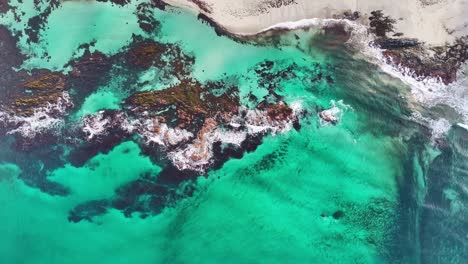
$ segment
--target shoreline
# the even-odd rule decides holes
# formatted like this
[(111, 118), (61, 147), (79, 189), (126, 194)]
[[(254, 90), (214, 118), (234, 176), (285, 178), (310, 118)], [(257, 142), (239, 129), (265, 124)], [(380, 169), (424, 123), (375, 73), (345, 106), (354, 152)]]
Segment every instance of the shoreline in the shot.
[[(264, 9), (255, 16), (250, 15), (238, 16), (232, 20), (232, 13), (241, 7), (228, 5), (225, 0), (160, 0), (172, 6), (193, 12), (198, 18), (212, 27), (218, 35), (223, 35), (240, 42), (255, 42), (255, 38), (275, 31), (284, 30), (288, 31), (304, 28), (315, 28), (319, 30), (334, 26), (343, 27), (346, 33), (352, 34), (355, 29), (361, 30), (363, 26), (364, 31), (359, 33), (363, 39), (361, 44), (378, 47), (383, 52), (383, 56), (379, 54), (379, 60), (385, 60), (385, 63), (404, 69), (405, 74), (411, 73), (412, 77), (419, 79), (437, 79), (445, 85), (457, 82), (457, 74), (468, 59), (468, 18), (452, 16), (451, 20), (456, 20), (451, 28), (447, 27), (446, 17), (454, 7), (449, 8), (438, 15), (434, 15), (432, 22), (442, 26), (445, 33), (441, 33), (436, 24), (429, 29), (422, 28), (418, 31), (407, 34), (408, 28), (404, 18), (398, 16), (398, 13), (404, 13), (414, 7), (409, 7), (405, 10), (396, 12), (392, 4), (389, 13), (387, 9), (378, 9), (386, 5), (372, 5), (366, 0), (356, 0), (356, 5), (369, 4), (364, 12), (344, 8), (350, 5), (333, 2), (339, 10), (329, 8), (329, 3), (322, 3), (321, 9), (319, 3), (312, 3), (319, 8), (309, 17), (303, 14), (299, 16), (294, 12), (275, 16), (275, 12), (292, 8), (299, 8), (303, 0), (254, 0), (248, 4), (243, 3), (243, 8), (248, 8), (255, 3), (261, 2), (290, 3)], [(456, 3), (468, 11), (468, 0), (434, 0), (425, 8), (433, 8), (449, 2)], [(421, 22), (415, 24), (419, 27), (429, 18), (422, 16), (423, 11), (414, 12)], [(249, 24), (249, 30), (243, 31), (238, 29)], [(273, 20), (264, 19), (265, 15), (274, 16)], [(421, 0), (416, 2), (420, 4), (428, 0)], [(269, 24), (269, 20), (278, 22)]]
[(402, 33), (405, 38), (415, 38), (431, 46), (443, 45), (447, 42), (451, 43), (457, 38), (468, 34), (468, 18), (464, 15), (468, 10), (468, 0), (402, 0), (383, 3), (376, 3), (370, 0), (342, 1), (337, 0), (324, 2), (320, 1), (298, 0), (257, 0), (245, 1), (213, 0), (162, 0), (167, 4), (189, 10), (206, 15), (222, 27), (235, 34), (244, 35), (251, 35), (277, 24), (292, 21), (314, 18), (324, 19), (335, 18), (346, 18), (345, 13), (352, 15), (354, 11), (360, 14), (356, 21), (368, 27), (370, 13), (375, 10), (383, 10), (383, 13), (395, 19), (395, 32)]
[[(468, 52), (468, 17), (460, 17), (455, 25), (461, 30), (451, 30), (447, 28), (445, 36), (440, 36), (435, 29), (433, 33), (423, 30), (417, 35), (378, 36), (371, 31), (368, 14), (360, 14), (356, 17), (352, 17), (354, 13), (350, 10), (345, 14), (338, 15), (330, 12), (325, 16), (291, 21), (283, 21), (263, 27), (269, 20), (262, 20), (265, 15), (273, 16), (280, 11), (290, 8), (299, 8), (304, 1), (296, 0), (293, 4), (268, 9), (256, 17), (251, 15), (246, 23), (242, 18), (230, 20), (231, 16), (227, 12), (234, 7), (226, 5), (225, 0), (204, 0), (205, 6), (211, 7), (211, 12), (207, 13), (206, 8), (200, 9), (194, 2), (200, 3), (202, 1), (176, 0), (163, 0), (169, 5), (187, 10), (198, 14), (198, 18), (213, 27), (218, 35), (224, 35), (241, 42), (255, 42), (255, 38), (281, 31), (288, 31), (306, 28), (324, 29), (328, 26), (340, 26), (353, 38), (352, 45), (358, 45), (357, 49), (370, 62), (378, 65), (383, 71), (400, 80), (411, 87), (411, 93), (416, 101), (426, 107), (430, 108), (440, 104), (448, 105), (461, 115), (461, 120), (452, 120), (454, 124), (459, 122), (468, 123), (468, 107), (464, 101), (468, 99), (468, 94), (462, 90), (467, 76), (463, 69), (467, 69)], [(430, 9), (449, 2), (461, 4), (468, 12), (468, 1), (448, 0), (440, 0), (425, 7)], [(443, 15), (447, 15), (455, 7), (451, 7), (434, 16), (433, 21), (444, 24)], [(404, 31), (405, 24), (397, 19), (393, 25), (394, 29), (392, 33)], [(250, 28), (251, 32), (240, 32), (236, 27), (242, 27), (255, 20), (259, 23)], [(429, 43), (423, 40), (433, 38), (441, 38), (444, 43), (431, 41)], [(383, 9), (384, 16), (388, 15), (392, 18), (391, 14), (399, 10), (388, 11)], [(289, 15), (281, 15), (274, 19), (280, 19)], [(372, 2), (357, 0), (362, 4)], [(295, 13), (289, 14), (292, 18), (297, 17)], [(371, 5), (367, 8), (372, 10), (375, 5)], [(396, 47), (386, 47), (385, 45), (396, 45)], [(407, 46), (407, 42), (415, 42), (413, 44)], [(424, 10), (416, 12), (421, 15)], [(225, 9), (219, 9), (223, 4)], [(257, 0), (251, 2), (263, 2)], [(329, 3), (323, 3), (326, 7)]]

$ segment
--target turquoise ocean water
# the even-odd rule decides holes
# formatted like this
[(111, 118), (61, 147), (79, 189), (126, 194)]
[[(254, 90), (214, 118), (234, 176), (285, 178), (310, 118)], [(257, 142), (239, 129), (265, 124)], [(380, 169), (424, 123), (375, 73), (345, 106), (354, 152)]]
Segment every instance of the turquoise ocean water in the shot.
[[(93, 42), (93, 49), (109, 56), (127, 51), (133, 34), (161, 42), (175, 44), (196, 60), (188, 76), (201, 82), (225, 80), (235, 84), (242, 105), (250, 106), (249, 94), (260, 100), (268, 96), (268, 89), (255, 71), (265, 61), (273, 62), (273, 73), (292, 68), (293, 76), (279, 76), (274, 89), (289, 104), (300, 103), (306, 113), (300, 119), (301, 128), (277, 135), (267, 135), (257, 148), (199, 175), (187, 175), (188, 180), (169, 187), (176, 197), (168, 202), (150, 205), (154, 211), (122, 210), (117, 206), (107, 206), (106, 201), (118, 199), (129, 205), (146, 202), (155, 195), (164, 199), (167, 192), (164, 188), (136, 196), (122, 195), (122, 190), (135, 183), (155, 182), (168, 164), (143, 152), (136, 138), (128, 138), (78, 164), (71, 161), (74, 146), (59, 140), (49, 147), (23, 152), (14, 147), (16, 138), (10, 135), (2, 136), (0, 145), (0, 263), (330, 263), (461, 263), (467, 258), (466, 183), (468, 156), (468, 131), (455, 126), (447, 134), (444, 147), (434, 148), (428, 129), (411, 120), (410, 88), (362, 59), (332, 36), (310, 30), (298, 30), (278, 36), (274, 45), (258, 45), (242, 43), (220, 35), (194, 15), (178, 9), (151, 9), (151, 16), (160, 23), (153, 33), (145, 33), (138, 26), (136, 12), (139, 0), (122, 7), (108, 2), (80, 1), (64, 1), (52, 11), (40, 32), (38, 43), (27, 43), (25, 35), (19, 37), (19, 46), (28, 59), (22, 64), (24, 69), (45, 68), (67, 72), (67, 62), (81, 56), (80, 45)], [(98, 87), (84, 96), (66, 118), (66, 126), (75, 126), (82, 117), (105, 109), (120, 110), (125, 99), (133, 92), (165, 89), (179, 81), (162, 75), (163, 69), (152, 68), (140, 71), (115, 65)], [(337, 105), (343, 111), (338, 125), (321, 125), (316, 111)], [(38, 12), (31, 1), (11, 1), (11, 5), (24, 12), (22, 20), (33, 16)], [(81, 221), (71, 221), (70, 213), (82, 204), (97, 212)], [(0, 22), (14, 32), (23, 30), (24, 25), (15, 22), (11, 12), (1, 16)]]

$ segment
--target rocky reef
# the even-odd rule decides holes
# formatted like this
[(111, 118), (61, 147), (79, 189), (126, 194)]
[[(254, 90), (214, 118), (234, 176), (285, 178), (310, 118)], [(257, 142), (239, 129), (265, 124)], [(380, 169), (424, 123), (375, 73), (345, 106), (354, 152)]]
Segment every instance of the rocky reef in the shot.
[(126, 54), (122, 55), (125, 64), (138, 70), (145, 70), (153, 66), (169, 74), (178, 79), (186, 78), (191, 72), (191, 67), (195, 61), (194, 57), (182, 52), (182, 51), (178, 45), (162, 43), (151, 40), (147, 40), (139, 38), (135, 38), (134, 43), (130, 48)]
[[(370, 30), (376, 37), (374, 44), (378, 47), (384, 50), (383, 53), (388, 63), (408, 69), (411, 75), (417, 79), (432, 78), (438, 79), (446, 85), (456, 81), (457, 77), (457, 72), (465, 61), (468, 60), (468, 36), (457, 38), (454, 43), (437, 46), (429, 46), (415, 39), (402, 37), (404, 34), (394, 31), (394, 26), (396, 20), (388, 16), (384, 16), (382, 10), (372, 11), (370, 18)], [(387, 35), (391, 33), (391, 38)]]
[(16, 74), (17, 82), (12, 84), (7, 95), (0, 98), (0, 111), (5, 112), (11, 115), (28, 116), (33, 115), (36, 110), (41, 108), (45, 108), (51, 105), (56, 105), (67, 96), (65, 92), (66, 88), (66, 80), (63, 74), (46, 70), (33, 70), (30, 75), (22, 70)]
[[(107, 153), (122, 141), (133, 140), (139, 143), (142, 152), (163, 168), (157, 181), (139, 181), (123, 186), (115, 200), (80, 205), (70, 213), (70, 221), (91, 220), (88, 216), (105, 212), (106, 208), (113, 207), (129, 213), (135, 211), (156, 213), (155, 206), (138, 205), (138, 201), (130, 201), (134, 195), (137, 200), (142, 195), (151, 195), (151, 204), (157, 204), (162, 208), (167, 201), (161, 201), (162, 197), (179, 196), (175, 192), (181, 182), (194, 179), (212, 167), (220, 168), (229, 158), (238, 158), (260, 145), (264, 136), (299, 128), (300, 104), (286, 104), (278, 93), (280, 80), (293, 78), (293, 67), (274, 71), (274, 62), (266, 62), (252, 71), (259, 75), (259, 86), (269, 92), (264, 99), (250, 95), (247, 106), (239, 97), (236, 83), (225, 79), (201, 82), (193, 78), (194, 55), (185, 52), (177, 43), (164, 43), (140, 36), (134, 36), (128, 45), (115, 54), (105, 54), (96, 49), (96, 42), (84, 43), (78, 47), (76, 54), (80, 54), (65, 65), (66, 71), (57, 71), (46, 69), (21, 69), (28, 56), (23, 54), (17, 46), (21, 35), (0, 25), (0, 52), (5, 55), (0, 62), (1, 80), (0, 92), (5, 95), (0, 98), (0, 136), (7, 146), (15, 149), (19, 154), (7, 161), (34, 160), (19, 176), (26, 183), (52, 194), (65, 195), (70, 191), (48, 179), (48, 172), (64, 166), (65, 160), (73, 166), (80, 167), (99, 153)], [(122, 76), (125, 81), (119, 84), (123, 100), (118, 110), (103, 110), (74, 119), (86, 98), (108, 84), (114, 76)], [(151, 3), (137, 6), (137, 14), (139, 26), (150, 35), (160, 26), (151, 14), (152, 7), (164, 8), (158, 0)], [(39, 34), (52, 8), (32, 22), (23, 34), (33, 42), (40, 39)], [(155, 79), (139, 80), (143, 72), (158, 72)], [(55, 156), (46, 162), (43, 157)], [(144, 186), (142, 192), (134, 186)], [(169, 194), (163, 196), (161, 189)], [(150, 91), (142, 91), (142, 86)]]
[(35, 69), (31, 71), (21, 70), (14, 70), (20, 67), (25, 58), (16, 45), (18, 38), (13, 36), (9, 30), (0, 25), (0, 53), (4, 55), (0, 62), (1, 80), (0, 90), (3, 94), (0, 98), (0, 124), (4, 129), (10, 133), (18, 133), (28, 138), (33, 137), (40, 131), (49, 127), (54, 127), (59, 121), (66, 109), (72, 106), (67, 90), (68, 89), (67, 78), (63, 73), (55, 72), (45, 69)]
[(280, 133), (297, 127), (299, 107), (294, 108), (281, 101), (281, 97), (276, 95), (276, 102), (262, 101), (253, 108), (249, 108), (240, 105), (236, 87), (232, 87), (222, 94), (217, 96), (212, 93), (214, 85), (226, 85), (222, 83), (212, 83), (204, 85), (195, 80), (185, 79), (179, 84), (163, 90), (140, 92), (128, 97), (124, 104), (124, 111), (117, 115), (110, 115), (104, 112), (88, 117), (84, 121), (83, 131), (87, 136), (89, 141), (100, 141), (109, 135), (108, 130), (115, 130), (117, 126), (122, 131), (139, 135), (144, 141), (144, 148), (149, 149), (156, 147), (164, 149), (173, 165), (182, 170), (189, 170), (203, 172), (214, 162), (214, 147), (218, 142), (223, 144), (240, 146), (249, 136), (265, 135), (269, 133)]
[(4, 13), (8, 11), (11, 8), (8, 2), (4, 1), (0, 2), (0, 13)]
[(424, 78), (429, 77), (439, 79), (445, 84), (453, 83), (457, 78), (457, 72), (465, 61), (468, 60), (468, 39), (466, 37), (458, 39), (454, 44), (428, 48), (422, 45), (416, 45), (408, 47), (402, 46), (395, 48), (388, 48), (383, 52), (389, 63), (405, 67), (413, 71), (413, 77)]
[[(82, 166), (88, 157), (95, 155), (96, 151), (101, 152), (108, 151), (109, 147), (123, 140), (137, 137), (143, 153), (150, 156), (159, 164), (165, 164), (157, 178), (146, 176), (120, 187), (112, 199), (96, 200), (77, 205), (69, 214), (69, 221), (75, 222), (84, 221), (94, 221), (94, 217), (105, 213), (110, 207), (119, 210), (129, 217), (136, 212), (142, 217), (160, 213), (163, 208), (170, 205), (175, 201), (191, 195), (193, 191), (190, 184), (181, 187), (181, 182), (190, 182), (200, 175), (204, 175), (207, 170), (214, 167), (218, 168), (230, 158), (240, 158), (247, 151), (252, 151), (262, 143), (262, 139), (265, 135), (282, 133), (294, 129), (299, 129), (299, 118), (302, 111), (299, 103), (288, 105), (282, 101), (282, 97), (277, 94), (249, 107), (241, 105), (238, 95), (238, 88), (224, 81), (202, 83), (192, 79), (183, 79), (180, 83), (164, 89), (134, 93), (125, 100), (121, 110), (105, 110), (85, 117), (82, 121), (80, 138), (86, 138), (86, 143), (77, 151), (73, 151), (69, 158), (75, 166)], [(259, 74), (269, 75), (257, 69)], [(261, 85), (268, 86), (265, 79)], [(225, 91), (219, 94), (214, 91)]]
[(164, 90), (138, 93), (130, 97), (126, 102), (134, 116), (145, 112), (149, 115), (164, 112), (166, 113), (163, 121), (167, 122), (175, 127), (183, 129), (189, 128), (198, 130), (205, 119), (210, 118), (219, 122), (226, 122), (230, 119), (232, 114), (238, 111), (238, 97), (234, 94), (227, 94), (217, 97), (211, 94), (207, 88), (202, 86), (197, 80), (184, 79), (180, 84)]
[[(187, 170), (201, 173), (218, 162), (223, 162), (231, 156), (239, 156), (246, 150), (252, 150), (261, 143), (261, 138), (266, 135), (280, 133), (294, 128), (299, 129), (297, 115), (300, 111), (298, 105), (287, 105), (277, 93), (279, 79), (292, 79), (294, 66), (273, 72), (274, 62), (263, 62), (255, 71), (259, 76), (259, 86), (268, 91), (266, 98), (249, 98), (249, 106), (242, 105), (236, 85), (226, 80), (200, 82), (190, 77), (195, 58), (185, 52), (176, 44), (162, 43), (135, 36), (132, 42), (123, 50), (115, 55), (109, 56), (92, 49), (94, 42), (81, 45), (82, 55), (65, 65), (70, 70), (63, 72), (41, 69), (13, 71), (13, 67), (19, 68), (24, 59), (16, 45), (17, 41), (7, 29), (0, 28), (0, 34), (4, 35), (0, 49), (12, 57), (6, 55), (0, 66), (6, 74), (1, 76), (3, 88), (8, 91), (0, 100), (0, 120), (5, 133), (16, 135), (18, 148), (28, 150), (66, 136), (74, 139), (63, 143), (73, 146), (69, 155), (72, 164), (80, 166), (96, 153), (109, 151), (117, 143), (136, 135), (141, 139), (142, 146), (148, 154), (164, 150), (171, 164), (179, 171)], [(58, 128), (71, 121), (69, 115), (78, 110), (86, 97), (108, 82), (112, 74), (124, 74), (129, 85), (155, 85), (146, 81), (140, 84), (136, 81), (141, 72), (157, 68), (160, 75), (177, 80), (175, 84), (167, 88), (163, 87), (141, 92), (138, 87), (130, 87), (124, 92), (130, 94), (122, 104), (122, 110), (107, 110), (86, 116), (78, 122), (79, 129), (72, 128), (61, 132)]]

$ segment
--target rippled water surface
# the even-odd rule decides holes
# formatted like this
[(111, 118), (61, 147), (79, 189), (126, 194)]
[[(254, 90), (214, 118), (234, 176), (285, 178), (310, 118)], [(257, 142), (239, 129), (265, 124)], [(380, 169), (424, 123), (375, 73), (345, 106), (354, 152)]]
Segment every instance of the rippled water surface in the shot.
[[(126, 52), (134, 34), (166, 43), (173, 43), (196, 59), (187, 77), (203, 82), (222, 81), (236, 86), (241, 104), (248, 107), (270, 97), (272, 88), (288, 105), (301, 104), (300, 127), (284, 133), (266, 135), (258, 147), (251, 148), (201, 173), (172, 170), (163, 150), (152, 153), (143, 150), (136, 135), (117, 142), (106, 150), (85, 151), (89, 156), (83, 157), (61, 128), (51, 144), (25, 151), (17, 147), (18, 135), (3, 135), (0, 142), (0, 263), (321, 263), (463, 263), (467, 259), (466, 182), (468, 171), (468, 131), (454, 125), (439, 147), (435, 147), (429, 130), (413, 121), (409, 88), (362, 59), (333, 35), (307, 30), (299, 30), (258, 42), (272, 44), (262, 45), (237, 42), (225, 36), (218, 36), (213, 29), (192, 15), (176, 9), (150, 9), (159, 24), (151, 34), (139, 28), (135, 12), (140, 0), (121, 7), (108, 2), (80, 1), (65, 1), (53, 11), (40, 31), (38, 43), (27, 43), (26, 36), (19, 37), (19, 47), (28, 57), (22, 67), (26, 69), (45, 68), (67, 72), (68, 61), (81, 55), (80, 45), (93, 42), (92, 48), (109, 56)], [(105, 109), (120, 110), (126, 97), (137, 91), (165, 90), (180, 81), (164, 74), (164, 69), (152, 68), (143, 71), (116, 64), (94, 90), (85, 93), (78, 89), (70, 94), (76, 105), (65, 118), (65, 130), (72, 129), (84, 117)], [(340, 120), (336, 125), (321, 122), (318, 111), (338, 107)], [(255, 70), (267, 61), (273, 63), (268, 80), (275, 79), (275, 87), (268, 87)], [(11, 1), (26, 17), (35, 12), (31, 0)], [(22, 30), (23, 25), (14, 21), (11, 13), (6, 13), (0, 19), (10, 30)]]

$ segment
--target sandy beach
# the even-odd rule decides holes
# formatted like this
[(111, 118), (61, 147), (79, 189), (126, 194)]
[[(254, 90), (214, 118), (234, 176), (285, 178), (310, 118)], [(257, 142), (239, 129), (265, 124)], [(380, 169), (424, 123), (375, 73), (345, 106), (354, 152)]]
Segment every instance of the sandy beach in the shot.
[(303, 0), (240, 0), (236, 1), (228, 0), (163, 0), (168, 4), (189, 9), (206, 15), (233, 33), (242, 34), (253, 34), (263, 29), (285, 21), (294, 21), (311, 18), (334, 18), (339, 17), (346, 11), (358, 11), (361, 15), (359, 21), (365, 25), (369, 22), (368, 18), (371, 11), (378, 10), (383, 10), (384, 14), (396, 19), (395, 31), (403, 33), (403, 37), (419, 39), (429, 45), (435, 46), (453, 42), (455, 38), (468, 34), (468, 0), (408, 0), (386, 1), (360, 0), (333, 0), (325, 1)]

